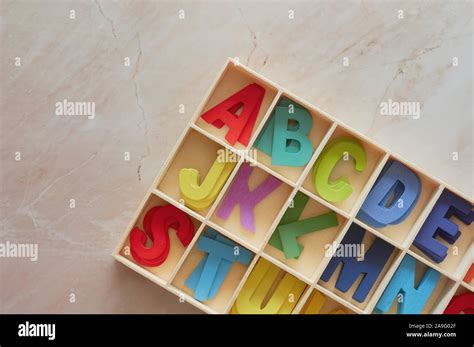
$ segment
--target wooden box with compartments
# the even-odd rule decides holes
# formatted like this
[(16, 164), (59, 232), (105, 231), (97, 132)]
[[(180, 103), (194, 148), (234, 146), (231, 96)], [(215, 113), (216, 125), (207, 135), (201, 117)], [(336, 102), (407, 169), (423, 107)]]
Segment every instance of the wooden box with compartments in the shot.
[(414, 313), (474, 313), (474, 287), (473, 204), (472, 199), (414, 166), (305, 101), (230, 58), (221, 71), (141, 204), (113, 254), (118, 261), (207, 313), (327, 314)]

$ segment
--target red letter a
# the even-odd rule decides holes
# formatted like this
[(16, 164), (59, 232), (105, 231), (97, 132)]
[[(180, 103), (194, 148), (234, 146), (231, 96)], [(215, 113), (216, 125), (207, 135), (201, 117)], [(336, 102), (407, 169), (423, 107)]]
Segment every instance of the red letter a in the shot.
[[(238, 141), (245, 146), (247, 146), (265, 93), (265, 89), (255, 83), (247, 86), (231, 96), (224, 101), (210, 109), (201, 116), (207, 123), (211, 123), (220, 129), (224, 124), (228, 126), (229, 130), (224, 138), (233, 146)], [(235, 114), (242, 107), (240, 115)]]

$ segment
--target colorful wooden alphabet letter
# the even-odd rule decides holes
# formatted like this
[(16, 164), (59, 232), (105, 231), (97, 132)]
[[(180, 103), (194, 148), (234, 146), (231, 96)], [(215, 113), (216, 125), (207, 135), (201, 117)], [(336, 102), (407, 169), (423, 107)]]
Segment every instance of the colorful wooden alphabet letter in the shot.
[(470, 292), (472, 293), (467, 293), (459, 295), (454, 296), (446, 309), (445, 308), (444, 314), (459, 314), (462, 312), (466, 314), (474, 314), (474, 293)]
[(383, 313), (389, 311), (393, 303), (401, 293), (402, 297), (398, 300), (397, 313), (404, 314), (420, 314), (437, 284), (440, 278), (440, 273), (434, 269), (428, 268), (416, 288), (415, 283), (415, 274), (416, 262), (414, 258), (409, 255), (406, 255), (388, 285), (378, 302), (374, 310), (378, 313)]
[(447, 257), (448, 247), (436, 240), (436, 236), (442, 238), (452, 245), (458, 239), (461, 234), (459, 227), (455, 222), (448, 219), (455, 215), (462, 223), (469, 225), (472, 223), (474, 214), (470, 203), (464, 200), (447, 190), (444, 190), (416, 237), (413, 244), (437, 264), (441, 262)]
[(474, 278), (474, 262), (470, 267), (463, 280), (466, 283), (470, 283)]
[[(317, 291), (315, 291), (307, 306), (306, 307), (302, 312), (302, 314), (320, 314), (321, 310), (325, 304), (326, 302), (326, 298), (321, 292)], [(339, 309), (334, 310), (329, 314), (346, 314), (348, 313), (344, 310), (339, 308)]]
[[(254, 83), (247, 86), (212, 108), (200, 116), (208, 123), (212, 123), (215, 127), (220, 128), (226, 124), (229, 130), (225, 137), (228, 142), (233, 146), (238, 140), (242, 145), (247, 146), (265, 94), (265, 89), (257, 84)], [(240, 108), (242, 110), (238, 116), (237, 113)]]
[(303, 246), (297, 242), (297, 238), (306, 234), (333, 227), (338, 225), (338, 222), (336, 213), (331, 211), (314, 217), (279, 226), (276, 231), (280, 237), (284, 254), (287, 259), (294, 258), (298, 258), (303, 250)]
[[(275, 109), (274, 109), (265, 125), (257, 139), (254, 146), (271, 157), (273, 150), (273, 140), (275, 124)], [(288, 108), (289, 112), (294, 112), (294, 108), (302, 108), (301, 106), (293, 102), (289, 99), (284, 97), (279, 101), (278, 106)], [(299, 145), (297, 141), (289, 139), (286, 143), (286, 151), (294, 153), (299, 151)], [(298, 125), (294, 122), (289, 122), (288, 126), (288, 130), (294, 131), (298, 130)]]
[[(347, 292), (362, 274), (363, 278), (354, 294), (352, 298), (359, 302), (364, 301), (394, 249), (394, 247), (384, 240), (377, 238), (371, 246), (369, 250), (365, 252), (364, 260), (358, 260), (357, 254), (344, 254), (340, 259), (337, 254), (333, 256), (323, 273), (321, 277), (321, 281), (328, 282), (336, 270), (341, 261), (343, 266), (336, 283), (336, 288), (343, 292)], [(364, 237), (365, 231), (362, 227), (353, 223), (348, 230), (341, 243), (342, 250), (351, 250), (358, 245), (364, 251), (361, 245)]]
[(299, 221), (298, 220), (309, 198), (305, 194), (298, 192), (295, 196), (294, 201), (294, 205), (292, 208), (288, 208), (274, 233), (269, 241), (269, 244), (278, 249), (284, 252), (286, 259), (295, 258), (299, 257), (303, 250), (303, 246), (297, 242), (297, 238), (303, 235), (332, 227), (338, 225), (337, 215), (333, 212), (326, 213), (321, 215), (309, 218)]
[(280, 269), (262, 257), (257, 263), (248, 278), (240, 292), (232, 309), (232, 313), (237, 314), (290, 314), (296, 305), (306, 286), (305, 283), (299, 280), (290, 274), (286, 273), (278, 284), (272, 295), (264, 306), (265, 299), (274, 285), (280, 273)]
[(247, 230), (255, 233), (254, 209), (256, 205), (264, 199), (283, 183), (273, 176), (269, 176), (265, 181), (252, 191), (249, 190), (248, 182), (253, 169), (249, 164), (243, 164), (239, 170), (232, 185), (223, 201), (221, 206), (217, 212), (217, 216), (224, 219), (228, 218), (236, 206), (240, 205), (241, 221), (242, 226)]
[(404, 221), (414, 208), (418, 200), (421, 190), (421, 183), (419, 177), (409, 168), (397, 161), (390, 161), (384, 168), (371, 191), (370, 191), (357, 216), (360, 220), (373, 227), (381, 228), (391, 224), (398, 224)]
[(324, 149), (317, 160), (313, 169), (313, 182), (319, 195), (326, 200), (332, 202), (341, 202), (348, 198), (352, 193), (353, 189), (346, 177), (342, 177), (333, 182), (329, 180), (332, 172), (338, 161), (342, 159), (345, 155), (349, 155), (355, 159), (355, 171), (362, 172), (366, 166), (367, 160), (365, 149), (359, 142), (352, 138), (340, 137), (331, 141)]
[(272, 164), (275, 165), (300, 167), (306, 165), (310, 160), (312, 153), (312, 144), (307, 135), (311, 130), (313, 125), (312, 116), (308, 111), (299, 105), (295, 104), (288, 98), (283, 98), (272, 113), (261, 134), (256, 141), (255, 147), (272, 157)]
[(186, 205), (187, 206), (194, 210), (203, 210), (209, 207), (214, 201), (224, 185), (236, 164), (232, 162), (221, 162), (218, 157), (214, 162), (206, 177), (200, 185), (199, 182), (199, 171), (191, 168), (184, 168), (179, 171), (179, 184), (180, 190)]
[[(161, 265), (167, 259), (170, 248), (170, 242), (168, 232), (168, 228), (176, 229), (177, 235), (183, 246), (187, 246), (191, 241), (195, 233), (194, 226), (190, 217), (184, 212), (172, 205), (152, 207), (146, 214), (143, 221), (144, 232), (135, 226), (129, 234), (131, 254), (135, 261), (142, 265), (152, 267)], [(153, 243), (151, 247), (145, 246), (149, 237)]]
[(239, 262), (247, 266), (250, 262), (252, 258), (252, 253), (228, 239), (219, 234), (213, 228), (208, 228), (205, 234), (201, 236), (198, 242), (198, 250), (203, 251), (207, 253), (185, 282), (186, 286), (194, 291), (194, 298), (201, 301), (213, 300), (218, 291), (228, 274), (234, 262)]
[[(285, 107), (277, 107), (275, 113), (275, 118), (272, 153), (272, 164), (275, 165), (300, 167), (306, 165), (310, 160), (312, 153), (312, 144), (307, 135), (312, 127), (312, 119), (311, 115), (307, 110), (300, 108), (295, 108), (293, 113), (290, 112), (289, 108)], [(288, 140), (298, 143), (298, 150), (287, 150), (287, 144)], [(297, 123), (296, 129), (289, 129), (288, 126), (290, 119)]]

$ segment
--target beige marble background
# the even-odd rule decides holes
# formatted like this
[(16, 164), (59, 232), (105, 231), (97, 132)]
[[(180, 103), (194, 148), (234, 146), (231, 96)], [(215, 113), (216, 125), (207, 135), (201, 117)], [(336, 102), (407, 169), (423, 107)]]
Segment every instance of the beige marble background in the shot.
[[(472, 1), (235, 1), (0, 1), (1, 19), (1, 146), (0, 241), (39, 243), (39, 261), (0, 258), (0, 312), (116, 312), (179, 313), (199, 311), (187, 304), (180, 304), (175, 296), (114, 261), (110, 255), (152, 181), (226, 58), (232, 56), (384, 145), (469, 195), (473, 195), (472, 106), (473, 16)], [(380, 116), (379, 103), (389, 99), (401, 101), (418, 101), (423, 105), (419, 120)], [(55, 116), (55, 103), (64, 99), (74, 101), (95, 101), (97, 118)], [(186, 114), (178, 114), (179, 103), (186, 106)], [(131, 152), (131, 161), (124, 161), (124, 152)], [(459, 152), (459, 161), (452, 161), (452, 152)], [(76, 209), (69, 208), (70, 199), (76, 199)], [(288, 10), (294, 10), (295, 18), (289, 21)], [(124, 57), (130, 57), (131, 66), (124, 66)], [(183, 8), (186, 18), (180, 21), (178, 14)], [(21, 57), (21, 67), (15, 66), (15, 57)], [(349, 67), (343, 66), (343, 57), (349, 57)], [(70, 10), (75, 10), (76, 19), (69, 19)], [(398, 10), (404, 10), (404, 19), (398, 19)], [(452, 66), (453, 57), (458, 57), (459, 66)], [(21, 161), (15, 161), (15, 152), (21, 152)], [(71, 293), (75, 294), (76, 302), (69, 302)]]

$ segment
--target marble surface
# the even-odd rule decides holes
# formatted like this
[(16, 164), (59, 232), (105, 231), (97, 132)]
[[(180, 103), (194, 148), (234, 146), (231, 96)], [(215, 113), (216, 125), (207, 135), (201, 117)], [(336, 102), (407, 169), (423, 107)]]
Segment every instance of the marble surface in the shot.
[[(177, 297), (116, 262), (110, 255), (139, 204), (197, 106), (228, 56), (234, 57), (402, 156), (473, 197), (472, 61), (473, 29), (472, 1), (311, 1), (225, 1), (101, 1), (1, 1), (1, 145), (0, 242), (38, 243), (39, 260), (0, 258), (0, 312), (15, 313), (21, 312), (198, 313), (191, 305), (179, 303)], [(380, 116), (379, 104), (387, 99), (421, 102), (421, 119)], [(96, 118), (90, 121), (84, 116), (57, 116), (54, 104), (64, 100), (96, 102)], [(185, 114), (178, 113), (179, 104), (185, 104)], [(21, 66), (15, 66), (15, 57), (21, 57)], [(452, 161), (453, 152), (458, 152), (459, 161)], [(130, 161), (124, 160), (124, 152), (130, 152)], [(21, 152), (21, 160), (15, 160), (15, 152)], [(349, 66), (342, 65), (345, 57), (349, 57)], [(184, 10), (185, 18), (179, 19), (179, 10)], [(458, 66), (453, 66), (453, 57), (458, 57)], [(126, 57), (130, 58), (130, 67), (124, 64)], [(75, 208), (70, 208), (71, 199), (75, 199)], [(294, 19), (289, 19), (289, 11), (294, 11)], [(75, 10), (75, 19), (70, 18), (71, 10)]]

